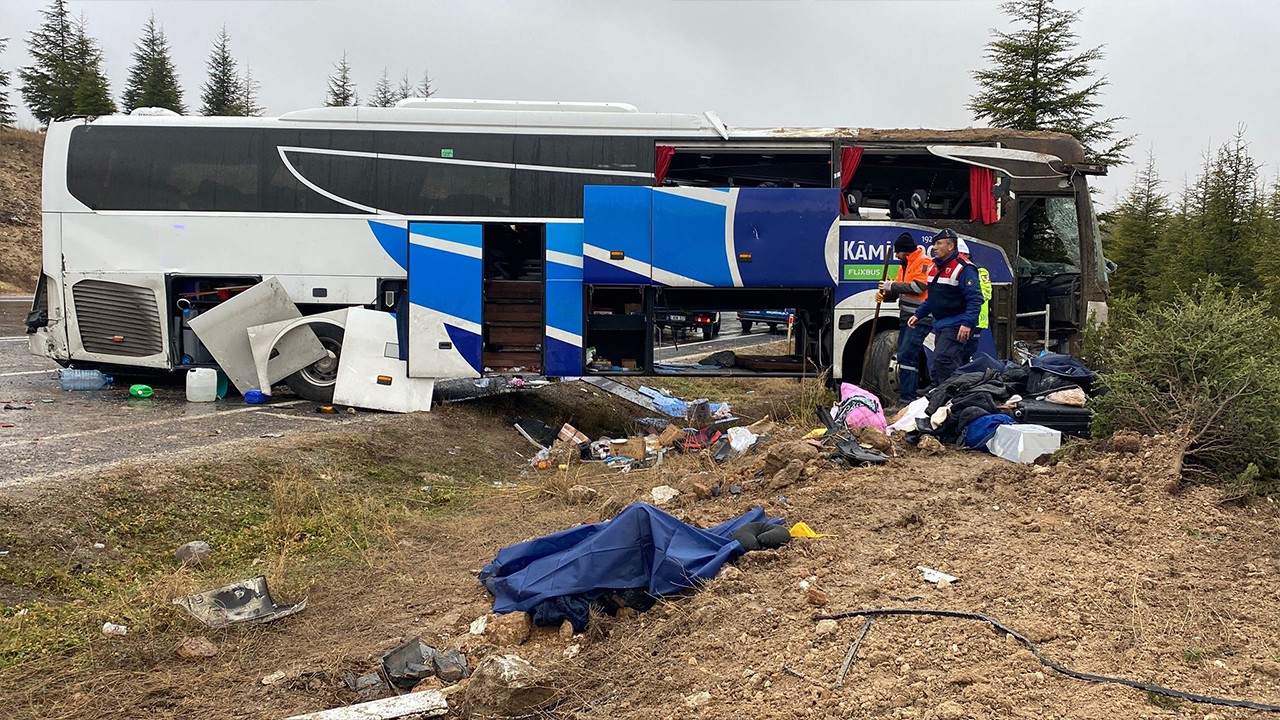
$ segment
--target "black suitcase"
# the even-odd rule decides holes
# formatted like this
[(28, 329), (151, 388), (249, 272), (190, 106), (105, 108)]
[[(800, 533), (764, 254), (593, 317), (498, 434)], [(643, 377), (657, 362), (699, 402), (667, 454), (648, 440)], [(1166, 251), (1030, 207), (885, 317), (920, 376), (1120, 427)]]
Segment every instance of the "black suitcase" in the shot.
[(1040, 425), (1057, 430), (1065, 434), (1085, 438), (1090, 436), (1089, 428), (1093, 413), (1090, 408), (1063, 405), (1043, 400), (1022, 400), (1013, 409), (1005, 411), (1019, 423)]

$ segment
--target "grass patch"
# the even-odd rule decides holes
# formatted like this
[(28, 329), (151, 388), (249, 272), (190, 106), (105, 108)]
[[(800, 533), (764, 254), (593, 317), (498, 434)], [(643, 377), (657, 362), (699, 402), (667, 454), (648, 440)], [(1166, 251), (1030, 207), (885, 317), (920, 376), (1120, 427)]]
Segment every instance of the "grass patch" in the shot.
[(1205, 652), (1203, 648), (1193, 646), (1184, 649), (1182, 652), (1182, 658), (1184, 662), (1190, 665), (1198, 665), (1204, 660)]
[[(0, 560), (0, 671), (18, 670), (46, 659), (64, 662), (101, 642), (101, 625), (107, 621), (128, 625), (131, 632), (154, 635), (156, 652), (162, 652), (192, 626), (171, 599), (242, 578), (265, 574), (282, 603), (305, 595), (321, 569), (358, 564), (367, 549), (396, 541), (395, 529), (413, 518), (464, 508), (482, 483), (502, 476), (512, 464), (456, 430), (441, 435), (468, 446), (460, 451), (424, 436), (424, 419), (407, 419), (370, 429), (317, 436), (306, 444), (190, 467), (130, 469), (99, 477), (69, 496), (46, 497), (28, 506), (9, 508), (0, 524), (0, 546), (11, 551)], [(180, 567), (172, 553), (182, 543), (197, 539), (207, 541), (214, 552), (200, 567)], [(432, 492), (422, 492), (423, 473), (430, 473)]]

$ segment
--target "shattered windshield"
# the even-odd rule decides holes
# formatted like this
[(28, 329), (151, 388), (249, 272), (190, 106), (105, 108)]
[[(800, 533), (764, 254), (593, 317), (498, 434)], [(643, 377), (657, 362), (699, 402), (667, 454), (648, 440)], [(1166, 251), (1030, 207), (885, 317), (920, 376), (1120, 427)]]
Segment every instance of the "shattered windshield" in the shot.
[(1018, 265), (1019, 275), (1080, 273), (1080, 242), (1077, 211), (1074, 196), (1055, 196), (1024, 199), (1019, 202), (1019, 250)]

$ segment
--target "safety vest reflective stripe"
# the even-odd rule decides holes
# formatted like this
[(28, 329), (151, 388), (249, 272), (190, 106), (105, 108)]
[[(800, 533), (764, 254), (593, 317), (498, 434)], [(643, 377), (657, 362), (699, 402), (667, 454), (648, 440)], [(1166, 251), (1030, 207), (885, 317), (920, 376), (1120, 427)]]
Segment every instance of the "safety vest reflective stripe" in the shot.
[(978, 329), (984, 329), (989, 327), (989, 307), (993, 292), (992, 286), (989, 273), (987, 269), (980, 267), (978, 268), (980, 290), (983, 298), (983, 303), (979, 312), (978, 325)]

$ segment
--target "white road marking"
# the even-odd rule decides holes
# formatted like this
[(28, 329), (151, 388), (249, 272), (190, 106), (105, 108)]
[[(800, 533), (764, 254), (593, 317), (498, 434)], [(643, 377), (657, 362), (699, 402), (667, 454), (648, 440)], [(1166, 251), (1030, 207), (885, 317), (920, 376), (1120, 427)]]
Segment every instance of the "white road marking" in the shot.
[(4, 377), (30, 375), (44, 373), (52, 373), (57, 371), (56, 367), (55, 369), (11, 372), (5, 373), (0, 373), (0, 377)]
[[(183, 421), (196, 419), (205, 420), (211, 417), (259, 411), (263, 409), (257, 406), (251, 406), (233, 410), (217, 411), (212, 413), (178, 417), (165, 418), (138, 423), (131, 423), (93, 430), (55, 435), (11, 442), (0, 444), (0, 448), (4, 448), (44, 441), (68, 439), (112, 432), (126, 429), (131, 430), (136, 428), (166, 424), (175, 424)], [(307, 402), (304, 399), (273, 404), (277, 408), (293, 406)]]
[(29, 303), (33, 302), (31, 297), (0, 297), (0, 302)]
[[(259, 414), (269, 416), (292, 420), (303, 420), (317, 422), (335, 423), (334, 418), (325, 417), (319, 417), (292, 415), (263, 411)], [(335, 421), (338, 422), (345, 422), (345, 420)]]
[(6, 337), (0, 337), (0, 342), (13, 342), (26, 341), (28, 337), (24, 336), (8, 336)]

